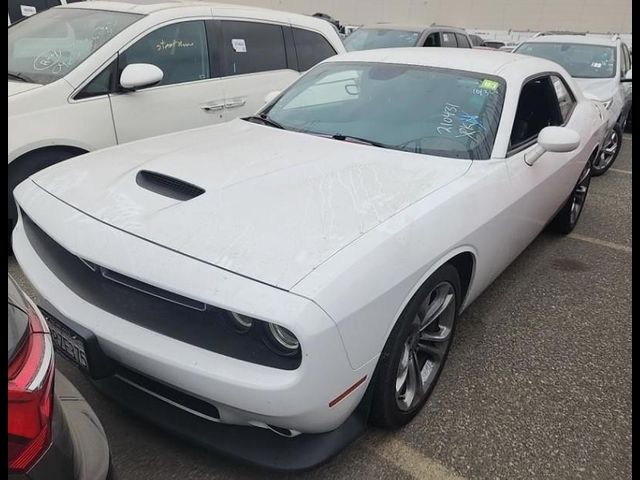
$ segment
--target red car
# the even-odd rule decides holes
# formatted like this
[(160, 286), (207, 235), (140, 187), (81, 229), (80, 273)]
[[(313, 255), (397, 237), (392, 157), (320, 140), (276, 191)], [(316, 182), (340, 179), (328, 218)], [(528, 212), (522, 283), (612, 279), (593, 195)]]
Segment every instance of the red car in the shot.
[(90, 407), (71, 383), (61, 374), (55, 371), (53, 346), (51, 334), (45, 321), (38, 309), (9, 275), (8, 280), (8, 479), (13, 480), (50, 480), (54, 479), (91, 480), (113, 479), (107, 438), (98, 419)]

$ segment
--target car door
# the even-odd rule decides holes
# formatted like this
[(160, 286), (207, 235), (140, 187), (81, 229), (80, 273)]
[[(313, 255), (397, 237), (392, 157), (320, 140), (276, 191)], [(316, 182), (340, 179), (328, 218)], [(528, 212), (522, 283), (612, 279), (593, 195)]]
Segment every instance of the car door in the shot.
[(283, 90), (299, 77), (299, 73), (296, 69), (292, 51), (287, 49), (285, 42), (285, 30), (288, 26), (258, 21), (220, 20), (220, 52), (223, 77), (221, 83), (225, 94), (224, 107), (224, 119), (228, 120), (254, 114), (264, 105), (266, 93)]
[[(587, 124), (582, 122), (577, 107), (575, 96), (559, 74), (545, 74), (528, 80), (522, 87), (512, 129), (509, 149), (506, 160), (511, 185), (512, 203), (508, 217), (509, 229), (513, 236), (513, 242), (518, 245), (518, 249), (524, 249), (544, 227), (560, 208), (569, 196), (590, 154), (582, 144), (576, 151), (563, 153), (544, 152), (532, 166), (526, 163), (527, 155), (531, 155), (536, 147), (538, 134), (545, 126), (566, 126), (575, 130), (580, 135), (583, 143), (588, 134)], [(586, 103), (580, 108), (589, 108)]]
[(127, 65), (138, 63), (154, 64), (163, 71), (163, 79), (159, 84), (131, 92), (120, 90), (111, 94), (111, 105), (118, 144), (142, 138), (218, 123), (224, 121), (224, 92), (218, 73), (214, 51), (215, 43), (211, 41), (205, 19), (177, 21), (160, 26), (140, 37), (119, 52), (118, 65), (118, 78)]

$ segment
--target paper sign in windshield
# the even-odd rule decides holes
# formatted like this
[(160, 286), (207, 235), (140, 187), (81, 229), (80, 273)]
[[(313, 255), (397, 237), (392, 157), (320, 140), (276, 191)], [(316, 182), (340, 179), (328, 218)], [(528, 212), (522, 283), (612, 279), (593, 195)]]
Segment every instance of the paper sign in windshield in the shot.
[(20, 5), (20, 8), (22, 16), (25, 17), (31, 16), (37, 13), (37, 9), (33, 6), (25, 5)]
[(499, 85), (500, 84), (496, 81), (491, 80), (487, 79), (484, 79), (480, 85), (480, 88), (487, 89), (487, 90), (496, 91)]
[(235, 52), (242, 53), (247, 52), (245, 40), (243, 39), (232, 39), (232, 46)]

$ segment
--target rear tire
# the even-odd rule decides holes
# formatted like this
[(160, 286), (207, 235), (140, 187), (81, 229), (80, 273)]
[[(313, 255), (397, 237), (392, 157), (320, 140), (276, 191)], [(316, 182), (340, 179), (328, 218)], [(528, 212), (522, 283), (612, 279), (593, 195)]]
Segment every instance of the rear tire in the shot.
[(550, 224), (550, 229), (558, 233), (565, 234), (569, 234), (575, 227), (583, 210), (587, 196), (591, 178), (592, 166), (590, 160), (584, 168), (580, 175), (579, 179), (571, 195), (562, 208), (554, 218)]
[(619, 123), (616, 123), (608, 139), (606, 140), (601, 152), (593, 163), (591, 175), (594, 176), (599, 176), (604, 174), (614, 163), (619, 153), (622, 146), (622, 129)]
[(372, 407), (370, 419), (371, 423), (380, 427), (392, 429), (403, 426), (413, 419), (423, 407), (435, 387), (446, 360), (455, 329), (461, 297), (460, 279), (457, 270), (450, 264), (445, 264), (426, 280), (405, 308), (391, 332), (382, 352), (376, 368)]

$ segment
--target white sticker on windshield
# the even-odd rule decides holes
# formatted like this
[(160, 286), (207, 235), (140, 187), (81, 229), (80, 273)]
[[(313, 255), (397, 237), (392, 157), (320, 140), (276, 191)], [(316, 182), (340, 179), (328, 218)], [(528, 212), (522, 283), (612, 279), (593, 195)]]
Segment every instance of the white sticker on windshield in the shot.
[(244, 39), (232, 39), (232, 46), (235, 52), (237, 52), (242, 53), (247, 52), (245, 41)]
[(20, 8), (22, 16), (26, 17), (31, 16), (37, 13), (37, 9), (33, 6), (25, 5), (20, 5)]

